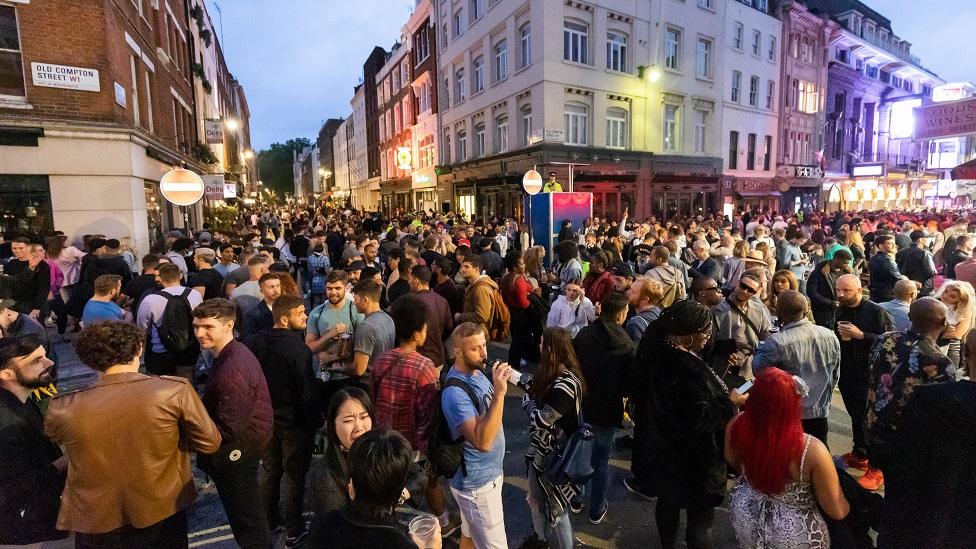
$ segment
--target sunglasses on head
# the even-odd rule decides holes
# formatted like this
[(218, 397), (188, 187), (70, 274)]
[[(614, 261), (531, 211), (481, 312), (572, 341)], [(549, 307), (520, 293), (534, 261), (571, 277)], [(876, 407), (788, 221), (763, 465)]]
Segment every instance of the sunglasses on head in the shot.
[(751, 294), (756, 294), (758, 291), (758, 289), (754, 289), (750, 287), (747, 285), (740, 283), (738, 287), (739, 287), (739, 289), (747, 292)]

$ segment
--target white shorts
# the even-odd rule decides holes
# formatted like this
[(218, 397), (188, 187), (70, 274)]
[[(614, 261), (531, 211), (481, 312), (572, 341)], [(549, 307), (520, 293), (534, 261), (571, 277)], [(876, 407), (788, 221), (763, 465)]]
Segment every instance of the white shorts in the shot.
[(499, 475), (497, 478), (474, 490), (462, 491), (458, 490), (452, 486), (451, 491), (458, 505), (462, 521), (462, 535), (471, 539), (477, 549), (507, 549), (508, 545), (505, 530), (502, 496), (503, 475)]

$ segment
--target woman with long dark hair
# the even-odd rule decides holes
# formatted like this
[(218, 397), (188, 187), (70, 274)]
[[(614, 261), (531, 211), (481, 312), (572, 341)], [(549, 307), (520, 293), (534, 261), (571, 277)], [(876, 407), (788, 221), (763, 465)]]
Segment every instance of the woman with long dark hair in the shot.
[(548, 328), (543, 332), (541, 361), (537, 373), (528, 385), (522, 404), (529, 416), (531, 435), (530, 447), (527, 455), (529, 488), (527, 500), (531, 509), (535, 540), (546, 542), (552, 549), (569, 549), (575, 546), (569, 514), (569, 501), (581, 493), (581, 487), (574, 484), (554, 485), (544, 477), (546, 458), (558, 449), (559, 444), (579, 427), (581, 405), (585, 386), (569, 332), (561, 328)]
[(685, 509), (687, 516), (686, 542), (689, 549), (707, 549), (712, 547), (712, 527), (715, 509), (725, 497), (726, 473), (722, 444), (725, 426), (735, 413), (736, 405), (745, 401), (746, 397), (728, 389), (719, 377), (699, 355), (711, 336), (714, 322), (709, 309), (691, 300), (681, 300), (664, 310), (642, 338), (637, 354), (638, 373), (634, 389), (635, 431), (633, 470), (637, 489), (644, 494), (657, 497), (656, 520), (662, 548), (671, 549), (676, 543), (681, 509)]
[(324, 468), (313, 468), (311, 481), (313, 508), (316, 514), (323, 514), (343, 508), (350, 500), (348, 491), (349, 479), (348, 455), (353, 443), (363, 434), (372, 429), (373, 405), (367, 393), (359, 388), (347, 387), (339, 390), (332, 397), (326, 415), (326, 441)]
[(830, 537), (822, 511), (836, 520), (841, 520), (848, 514), (850, 507), (841, 490), (837, 472), (829, 452), (821, 441), (802, 432), (802, 399), (807, 389), (803, 380), (776, 368), (770, 368), (759, 373), (742, 412), (726, 428), (725, 455), (728, 464), (742, 472), (731, 492), (730, 509), (734, 531), (741, 547), (773, 549), (825, 549), (830, 547)]

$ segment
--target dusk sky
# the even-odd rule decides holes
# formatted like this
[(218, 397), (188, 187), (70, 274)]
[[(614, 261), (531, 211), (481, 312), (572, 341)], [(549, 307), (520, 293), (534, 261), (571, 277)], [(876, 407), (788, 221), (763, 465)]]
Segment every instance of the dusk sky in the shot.
[[(315, 138), (323, 120), (332, 117), (344, 117), (351, 113), (350, 101), (354, 85), (360, 80), (364, 60), (375, 45), (389, 48), (398, 38), (401, 27), (407, 20), (413, 0), (355, 0), (351, 2), (336, 0), (206, 0), (219, 36), (221, 22), (214, 4), (222, 8), (223, 46), (229, 69), (244, 85), (251, 113), (251, 132), (253, 148), (258, 149), (296, 137)], [(912, 53), (922, 59), (923, 65), (948, 81), (976, 81), (976, 56), (970, 55), (972, 24), (976, 19), (976, 2), (969, 0), (870, 0), (867, 5), (889, 18), (895, 33), (913, 44)]]

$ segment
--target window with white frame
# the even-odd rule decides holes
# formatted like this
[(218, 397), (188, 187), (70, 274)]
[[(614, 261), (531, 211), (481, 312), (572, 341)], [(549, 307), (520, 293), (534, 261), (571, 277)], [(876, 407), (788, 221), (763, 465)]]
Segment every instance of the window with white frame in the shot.
[(711, 55), (712, 41), (706, 38), (699, 37), (697, 43), (697, 49), (696, 76), (700, 78), (711, 78)]
[(776, 59), (777, 44), (777, 40), (775, 36), (769, 36), (768, 60), (774, 62)]
[(712, 0), (698, 0), (697, 3), (699, 7), (710, 9), (712, 8)]
[(507, 42), (504, 40), (495, 45), (494, 49), (495, 71), (494, 70), (495, 83), (507, 79), (508, 62), (507, 49)]
[(484, 0), (470, 0), (469, 4), (470, 20), (472, 22), (476, 21), (481, 18), (484, 13)]
[(679, 150), (679, 123), (680, 107), (676, 105), (666, 104), (664, 106), (663, 131), (663, 151), (676, 152)]
[(483, 91), (484, 87), (484, 58), (480, 56), (475, 58), (472, 64), (472, 95)]
[(753, 75), (750, 80), (749, 97), (749, 105), (754, 107), (758, 106), (758, 96), (760, 80), (758, 76)]
[(532, 133), (532, 109), (531, 105), (523, 105), (520, 110), (520, 132), (521, 142), (523, 146), (529, 146)]
[(738, 165), (738, 145), (739, 131), (732, 130), (730, 133), (728, 157), (728, 170), (736, 170)]
[(483, 123), (475, 124), (474, 131), (475, 138), (474, 143), (474, 154), (475, 158), (480, 158), (486, 156), (485, 124)]
[(742, 77), (742, 73), (739, 71), (733, 71), (731, 81), (731, 91), (730, 100), (737, 103), (740, 101), (741, 83)]
[(695, 153), (700, 154), (704, 154), (706, 151), (707, 137), (707, 122), (708, 112), (703, 110), (695, 110), (695, 128), (694, 141)]
[(453, 37), (456, 38), (462, 34), (463, 30), (463, 24), (462, 13), (460, 9), (454, 13), (453, 22)]
[(758, 30), (753, 30), (752, 41), (752, 54), (758, 58), (761, 54), (761, 42), (762, 44), (761, 36), (761, 32)]
[(610, 70), (622, 72), (627, 72), (627, 35), (616, 31), (608, 31), (607, 36), (606, 52), (607, 56), (606, 63), (606, 68)]
[(456, 104), (464, 101), (465, 97), (465, 78), (464, 69), (460, 68), (455, 73), (454, 103)]
[(403, 120), (401, 107), (400, 103), (396, 103), (393, 107), (393, 131), (394, 135), (401, 131), (402, 120)]
[(750, 132), (747, 137), (747, 155), (746, 170), (755, 170), (756, 143), (757, 135)]
[(768, 0), (754, 0), (754, 5), (758, 10), (768, 14)]
[(138, 87), (138, 59), (134, 53), (130, 53), (130, 95), (133, 118), (133, 123), (137, 126), (141, 125), (140, 110), (140, 105)]
[(457, 132), (456, 146), (457, 148), (455, 161), (459, 162), (463, 162), (467, 160), (467, 155), (466, 130), (461, 130)]
[(499, 116), (495, 120), (494, 149), (496, 154), (508, 151), (509, 145), (509, 138), (508, 134), (509, 130), (508, 116), (504, 114)]
[(527, 22), (520, 27), (519, 32), (520, 41), (519, 42), (519, 68), (527, 67), (531, 62), (531, 24)]
[(607, 109), (606, 122), (606, 147), (613, 148), (623, 149), (627, 147), (627, 137), (628, 133), (627, 126), (627, 113), (624, 109), (615, 107)]
[(671, 27), (667, 27), (665, 34), (665, 67), (671, 69), (680, 70), (680, 53), (681, 31)]
[(772, 136), (766, 134), (764, 144), (763, 169), (765, 171), (770, 171), (771, 167), (772, 153)]
[(451, 134), (448, 128), (444, 130), (443, 155), (443, 164), (451, 164), (451, 155), (452, 151), (451, 144)]
[(565, 105), (564, 112), (565, 139), (567, 144), (582, 145), (587, 145), (587, 135), (588, 109), (586, 105), (579, 103), (569, 103)]
[(146, 70), (144, 75), (146, 106), (147, 110), (146, 117), (147, 124), (146, 126), (150, 133), (154, 132), (154, 118), (153, 113), (152, 90), (152, 80), (151, 82), (152, 75), (151, 71)]
[(418, 65), (424, 61), (429, 57), (429, 33), (428, 26), (424, 25), (418, 31), (415, 35), (414, 45), (415, 63)]
[(774, 108), (775, 90), (775, 82), (772, 80), (768, 80), (767, 85), (766, 108), (771, 110)]
[(572, 21), (565, 21), (563, 37), (564, 41), (564, 60), (579, 63), (588, 63), (588, 25)]
[(744, 31), (744, 24), (735, 21), (733, 29), (733, 48), (736, 50), (741, 51), (743, 47)]
[(0, 4), (0, 96), (11, 96), (21, 98), (26, 96), (24, 73), (22, 62), (22, 55), (18, 30), (16, 9), (12, 6)]

